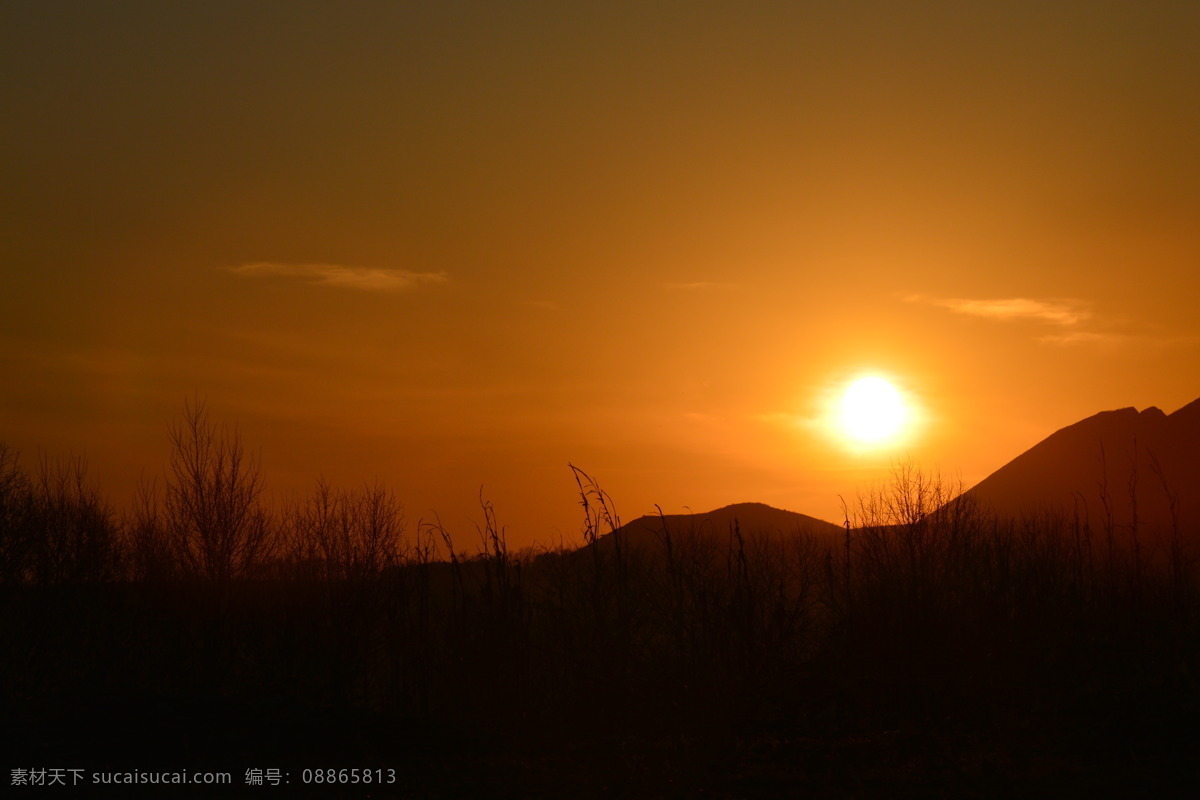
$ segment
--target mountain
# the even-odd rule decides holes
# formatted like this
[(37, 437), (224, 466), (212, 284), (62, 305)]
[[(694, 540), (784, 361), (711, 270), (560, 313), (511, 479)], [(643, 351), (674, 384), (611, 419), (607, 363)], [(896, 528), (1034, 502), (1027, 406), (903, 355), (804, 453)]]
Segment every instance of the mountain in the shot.
[(1169, 415), (1154, 406), (1139, 412), (1133, 407), (1103, 412), (1057, 431), (980, 482), (966, 493), (985, 509), (1010, 517), (1046, 511), (1073, 516), (1076, 512), (1097, 531), (1110, 527), (1129, 532), (1135, 525), (1140, 532), (1165, 534), (1173, 529), (1172, 504), (1182, 529), (1200, 524), (1200, 398)]
[(745, 540), (757, 543), (782, 542), (803, 537), (828, 538), (845, 534), (842, 527), (810, 516), (757, 503), (747, 502), (727, 506), (707, 512), (694, 514), (645, 515), (621, 526), (614, 532), (600, 538), (595, 545), (604, 550), (612, 547), (614, 534), (620, 536), (623, 546), (635, 551), (646, 549), (651, 552), (663, 549), (667, 532), (676, 544), (714, 544), (723, 549), (730, 541), (735, 527)]

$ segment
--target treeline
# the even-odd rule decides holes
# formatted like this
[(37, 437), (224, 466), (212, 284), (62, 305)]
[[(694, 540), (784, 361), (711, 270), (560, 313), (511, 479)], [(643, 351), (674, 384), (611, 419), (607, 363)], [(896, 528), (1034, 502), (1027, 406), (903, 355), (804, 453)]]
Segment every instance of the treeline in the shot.
[(52, 459), (41, 455), (31, 472), (23, 470), (14, 452), (0, 441), (0, 583), (44, 586), (115, 581), (150, 581), (200, 579), (216, 582), (317, 569), (327, 578), (347, 578), (378, 574), (383, 568), (403, 563), (411, 556), (402, 506), (391, 491), (379, 485), (353, 490), (334, 489), (321, 479), (311, 497), (285, 508), (272, 508), (264, 499), (264, 482), (257, 462), (246, 454), (237, 431), (213, 423), (202, 403), (188, 404), (180, 420), (170, 426), (171, 458), (165, 478), (141, 483), (131, 509), (119, 514), (88, 479), (86, 462), (82, 458)]
[[(261, 475), (234, 431), (213, 425), (202, 405), (192, 404), (170, 431), (173, 455), (162, 485), (145, 485), (131, 511), (119, 515), (88, 483), (83, 463), (42, 461), (27, 475), (10, 451), (0, 449), (0, 667), (6, 706), (27, 712), (72, 698), (107, 696), (134, 703), (241, 703), (250, 708), (347, 708), (466, 731), (492, 741), (587, 749), (615, 742), (676, 742), (681, 752), (702, 753), (701, 778), (735, 757), (780, 780), (836, 780), (850, 773), (920, 775), (951, 768), (963, 774), (1050, 756), (1075, 767), (1113, 759), (1168, 759), (1180, 769), (1195, 769), (1196, 722), (1200, 722), (1200, 600), (1194, 529), (1176, 528), (1156, 558), (1150, 548), (1114, 546), (1114, 529), (1067, 517), (992, 518), (957, 497), (959, 489), (910, 467), (898, 468), (889, 486), (858, 501), (844, 536), (809, 537), (784, 531), (673, 529), (665, 519), (650, 539), (627, 540), (610, 498), (587, 473), (577, 470), (585, 547), (512, 553), (493, 508), (484, 501), (476, 554), (463, 556), (451, 533), (435, 522), (410, 525), (396, 496), (380, 485), (345, 491), (320, 482), (310, 496), (281, 509), (265, 505)], [(385, 747), (346, 732), (356, 749)], [(718, 750), (696, 750), (695, 742), (716, 740)]]

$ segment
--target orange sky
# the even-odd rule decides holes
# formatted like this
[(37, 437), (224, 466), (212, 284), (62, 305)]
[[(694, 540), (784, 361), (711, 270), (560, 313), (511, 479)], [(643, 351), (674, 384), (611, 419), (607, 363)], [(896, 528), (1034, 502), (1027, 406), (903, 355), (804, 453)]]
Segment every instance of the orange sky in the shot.
[[(85, 453), (99, 482), (122, 505), (140, 473), (162, 474), (167, 422), (198, 392), (216, 417), (237, 422), (277, 492), (306, 491), (321, 473), (337, 484), (381, 479), (396, 490), (413, 521), (436, 511), (469, 542), (481, 484), (516, 544), (576, 537), (579, 524), (568, 460), (596, 474), (626, 518), (755, 500), (840, 522), (838, 498), (880, 479), (900, 456), (975, 482), (1056, 429), (1102, 409), (1156, 404), (1169, 412), (1200, 395), (1200, 6), (1194, 3), (784, 3), (444, 3), (277, 3), (6, 3), (0, 14), (0, 371), (0, 438), (25, 452)], [(810, 423), (825, 396), (865, 370), (886, 374), (921, 404), (925, 424), (904, 444), (856, 454)]]

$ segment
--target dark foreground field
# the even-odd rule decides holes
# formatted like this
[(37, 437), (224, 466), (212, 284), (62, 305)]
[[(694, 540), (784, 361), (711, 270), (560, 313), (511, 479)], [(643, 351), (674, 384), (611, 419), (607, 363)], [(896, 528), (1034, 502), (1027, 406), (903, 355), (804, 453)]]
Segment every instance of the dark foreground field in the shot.
[(1128, 564), (1109, 575), (1023, 530), (1021, 547), (1008, 545), (1009, 530), (974, 530), (973, 561), (950, 568), (952, 531), (924, 529), (913, 559), (883, 543), (916, 534), (891, 528), (853, 533), (850, 569), (827, 543), (796, 541), (793, 549), (755, 551), (747, 534), (723, 552), (675, 545), (673, 566), (652, 554), (549, 554), (523, 564), (499, 554), (466, 563), (413, 565), (362, 578), (193, 580), (6, 587), (3, 597), (5, 727), (13, 734), (5, 767), (71, 767), (116, 771), (197, 769), (229, 770), (240, 785), (248, 768), (285, 769), (296, 792), (304, 768), (392, 768), (396, 783), (383, 787), (307, 787), (325, 796), (433, 797), (477, 794), (555, 797), (1125, 796), (1192, 786), (1198, 771), (1198, 648), (1194, 594), (1147, 567), (1135, 584)]
[[(26, 481), (10, 462), (0, 505), (0, 686), (5, 734), (4, 781), (14, 784), (29, 770), (82, 769), (84, 773), (212, 770), (231, 773), (229, 787), (142, 787), (146, 796), (545, 797), (1193, 797), (1200, 777), (1200, 614), (1194, 532), (1039, 517), (999, 521), (952, 502), (916, 472), (901, 473), (890, 489), (860, 506), (849, 534), (666, 524), (637, 540), (615, 526), (607, 497), (581, 475), (585, 548), (514, 555), (487, 505), (476, 556), (460, 555), (449, 533), (433, 525), (406, 526), (388, 492), (336, 492), (325, 487), (287, 512), (231, 514), (236, 503), (185, 506), (177, 495), (118, 518), (79, 481)], [(12, 793), (130, 796), (130, 786), (12, 787)], [(247, 785), (248, 770), (276, 770), (287, 786)], [(332, 770), (378, 769), (371, 784), (354, 784)], [(194, 499), (221, 499), (220, 485), (197, 485)]]

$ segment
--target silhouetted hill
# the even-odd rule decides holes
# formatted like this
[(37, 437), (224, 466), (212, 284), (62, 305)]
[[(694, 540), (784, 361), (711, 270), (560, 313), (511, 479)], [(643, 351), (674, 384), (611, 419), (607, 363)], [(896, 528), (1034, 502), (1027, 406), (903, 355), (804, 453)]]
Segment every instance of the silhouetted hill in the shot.
[[(614, 533), (621, 536), (624, 545), (633, 550), (645, 548), (653, 549), (661, 547), (667, 533), (677, 542), (717, 544), (723, 550), (731, 539), (735, 526), (744, 537), (760, 541), (785, 541), (802, 537), (826, 538), (843, 535), (843, 527), (804, 514), (780, 509), (760, 503), (748, 502), (734, 504), (703, 513), (689, 514), (645, 515), (621, 526)], [(597, 545), (603, 549), (611, 547), (612, 533), (598, 539)]]
[(966, 493), (986, 509), (1008, 517), (1044, 511), (1058, 512), (1073, 516), (1076, 512), (1096, 530), (1112, 529), (1127, 532), (1136, 529), (1149, 535), (1168, 533), (1172, 528), (1172, 507), (1182, 527), (1195, 526), (1200, 517), (1200, 399), (1168, 415), (1154, 406), (1139, 412), (1133, 407), (1103, 412), (1061, 429), (993, 473)]

